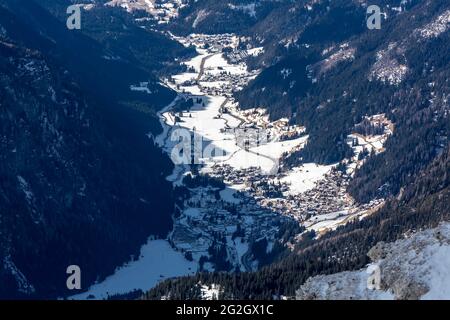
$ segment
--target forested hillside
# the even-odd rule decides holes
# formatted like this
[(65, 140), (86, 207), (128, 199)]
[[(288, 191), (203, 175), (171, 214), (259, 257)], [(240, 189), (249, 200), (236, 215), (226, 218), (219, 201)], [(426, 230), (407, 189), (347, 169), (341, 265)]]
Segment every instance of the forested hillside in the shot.
[[(127, 46), (131, 34), (120, 37), (108, 33), (105, 13), (92, 11), (89, 33), (67, 30), (65, 20), (59, 20), (37, 2), (29, 0), (6, 0), (0, 2), (0, 133), (1, 146), (0, 157), (0, 298), (53, 298), (68, 294), (66, 286), (66, 268), (73, 264), (79, 265), (83, 273), (82, 284), (83, 288), (113, 272), (115, 268), (138, 254), (140, 247), (150, 235), (165, 237), (172, 225), (171, 216), (173, 210), (172, 187), (164, 178), (171, 170), (170, 160), (147, 138), (147, 133), (160, 131), (159, 122), (152, 115), (174, 97), (174, 93), (159, 84), (155, 76), (173, 56), (164, 56), (164, 46), (177, 50), (176, 55), (189, 54), (182, 46), (166, 38), (142, 31), (139, 35), (142, 42)], [(137, 31), (131, 20), (125, 20), (119, 12), (118, 16), (108, 14), (112, 21), (121, 21), (121, 26)], [(130, 85), (147, 82), (148, 93), (130, 91)]]
[[(57, 298), (75, 294), (66, 289), (66, 267), (79, 264), (82, 271), (82, 290), (103, 280), (125, 262), (142, 258), (139, 250), (151, 235), (157, 237), (164, 258), (159, 265), (148, 264), (134, 277), (145, 283), (148, 269), (149, 285), (104, 292), (93, 297), (135, 298), (156, 283), (160, 284), (141, 296), (145, 299), (201, 299), (203, 285), (219, 288), (219, 299), (276, 299), (295, 296), (295, 292), (310, 276), (362, 269), (369, 261), (367, 251), (380, 241), (394, 241), (419, 230), (434, 227), (450, 218), (450, 59), (450, 4), (448, 0), (374, 0), (384, 14), (379, 31), (367, 29), (367, 2), (350, 0), (113, 0), (90, 0), (81, 4), (82, 30), (67, 30), (67, 7), (77, 0), (0, 0), (0, 298)], [(173, 167), (169, 158), (173, 128), (195, 132), (230, 151), (230, 157), (222, 163), (211, 156), (201, 165)], [(251, 129), (268, 129), (267, 140), (278, 135), (282, 139), (261, 145), (260, 136), (252, 137)], [(360, 147), (355, 135), (372, 138), (380, 134), (384, 138)], [(274, 166), (263, 175), (257, 161)], [(180, 263), (168, 273), (158, 271), (173, 262)], [(251, 154), (255, 166), (242, 166)], [(313, 226), (332, 221), (337, 223), (317, 229)], [(240, 130), (249, 135), (244, 142), (239, 136)], [(194, 275), (161, 281), (171, 276)], [(381, 118), (382, 125), (370, 121)]]
[(178, 34), (203, 33), (209, 34), (228, 33), (242, 33), (266, 17), (273, 10), (282, 6), (291, 0), (262, 0), (258, 1), (250, 0), (231, 0), (227, 1), (207, 0), (200, 1), (186, 1), (189, 5), (181, 9), (178, 17), (171, 22), (168, 26), (170, 30)]

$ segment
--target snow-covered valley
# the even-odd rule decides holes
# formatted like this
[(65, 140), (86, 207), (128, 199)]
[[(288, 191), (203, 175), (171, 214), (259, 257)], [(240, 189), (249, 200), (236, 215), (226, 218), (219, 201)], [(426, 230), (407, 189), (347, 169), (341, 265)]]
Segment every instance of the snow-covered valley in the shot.
[[(166, 178), (176, 187), (183, 186), (188, 187), (190, 193), (175, 210), (173, 230), (165, 240), (151, 240), (142, 248), (140, 257), (116, 270), (115, 274), (100, 283), (93, 285), (86, 293), (72, 297), (76, 299), (96, 298), (106, 298), (110, 295), (127, 293), (135, 289), (147, 290), (153, 287), (160, 281), (171, 277), (191, 274), (200, 271), (255, 271), (261, 263), (261, 252), (256, 252), (256, 246), (265, 248), (263, 254), (269, 256), (276, 245), (290, 247), (291, 243), (280, 243), (280, 234), (286, 222), (300, 226), (297, 238), (301, 238), (302, 232), (314, 230), (318, 236), (354, 219), (360, 219), (382, 205), (382, 200), (359, 206), (345, 191), (350, 176), (335, 169), (336, 165), (324, 166), (312, 163), (291, 167), (285, 165), (283, 159), (289, 154), (302, 148), (308, 140), (304, 128), (290, 123), (288, 119), (270, 120), (264, 109), (242, 110), (233, 97), (233, 92), (239, 90), (258, 75), (258, 71), (249, 71), (244, 62), (230, 59), (230, 55), (237, 56), (255, 55), (261, 52), (262, 48), (239, 49), (239, 38), (232, 34), (212, 35), (193, 34), (184, 38), (173, 37), (185, 46), (195, 46), (198, 55), (183, 63), (187, 71), (163, 79), (164, 84), (179, 93), (176, 99), (158, 113), (163, 131), (159, 136), (148, 136), (171, 157), (175, 164), (173, 173)], [(212, 184), (196, 184), (192, 182), (197, 175), (225, 183), (222, 188)], [(357, 159), (349, 159), (348, 169), (356, 166)], [(180, 145), (187, 148), (180, 153), (178, 149)], [(223, 53), (225, 47), (231, 54)], [(173, 266), (165, 270), (164, 265)]]
[(0, 123), (0, 300), (173, 300), (184, 307), (176, 315), (193, 317), (197, 300), (224, 300), (224, 306), (238, 302), (307, 299), (450, 299), (450, 137), (450, 0), (386, 0), (381, 2), (316, 0), (226, 0), (0, 0)]

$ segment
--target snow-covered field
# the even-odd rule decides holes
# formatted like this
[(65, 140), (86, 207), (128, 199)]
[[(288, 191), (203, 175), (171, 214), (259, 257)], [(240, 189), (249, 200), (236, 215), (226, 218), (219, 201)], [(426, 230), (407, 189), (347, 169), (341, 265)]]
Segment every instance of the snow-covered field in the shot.
[[(347, 140), (348, 145), (354, 150), (354, 154), (347, 165), (347, 172), (352, 175), (353, 175), (356, 169), (360, 167), (371, 153), (377, 154), (385, 151), (384, 146), (388, 138), (394, 132), (394, 124), (387, 118), (385, 114), (379, 114), (368, 117), (364, 120), (383, 129), (383, 133), (379, 134), (365, 135), (354, 133), (348, 135)], [(364, 156), (363, 152), (367, 153)]]
[(237, 75), (242, 74), (247, 74), (246, 66), (242, 64), (236, 65), (231, 65), (226, 61), (221, 53), (212, 55), (209, 59), (206, 60), (205, 67), (205, 74), (217, 75), (223, 72)]
[(318, 165), (313, 163), (309, 163), (301, 166), (293, 168), (287, 175), (279, 180), (282, 182), (288, 183), (290, 185), (287, 194), (293, 195), (304, 192), (313, 188), (316, 182), (323, 178), (324, 175), (329, 172), (333, 167), (333, 165), (328, 166)]
[(347, 219), (349, 218), (349, 212), (345, 210), (346, 211), (341, 211), (328, 214), (320, 215), (314, 217), (305, 222), (305, 225), (308, 231), (313, 230), (319, 233), (325, 230), (334, 230), (340, 225)]
[(159, 282), (168, 278), (195, 273), (197, 270), (197, 264), (186, 260), (183, 254), (173, 249), (166, 240), (149, 240), (148, 243), (141, 248), (140, 257), (135, 261), (130, 262), (117, 269), (115, 273), (101, 282), (90, 287), (87, 292), (70, 297), (70, 299), (82, 300), (87, 299), (106, 299), (108, 295), (123, 294), (130, 292), (136, 289), (140, 289), (144, 291), (148, 290), (153, 287)]

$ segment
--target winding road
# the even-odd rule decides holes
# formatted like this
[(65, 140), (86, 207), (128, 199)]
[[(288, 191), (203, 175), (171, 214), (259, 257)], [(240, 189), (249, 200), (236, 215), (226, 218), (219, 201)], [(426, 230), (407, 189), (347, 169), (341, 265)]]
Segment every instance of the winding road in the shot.
[(215, 54), (210, 54), (202, 58), (202, 60), (200, 64), (200, 68), (199, 73), (196, 79), (197, 82), (201, 80), (201, 79), (204, 74), (204, 68), (206, 61), (207, 60)]

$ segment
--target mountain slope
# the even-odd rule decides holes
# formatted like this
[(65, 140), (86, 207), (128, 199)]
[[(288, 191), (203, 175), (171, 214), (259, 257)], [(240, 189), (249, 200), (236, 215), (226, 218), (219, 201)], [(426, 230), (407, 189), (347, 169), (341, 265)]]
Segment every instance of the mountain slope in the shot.
[[(448, 13), (450, 9), (446, 1), (411, 1), (401, 13), (392, 10), (399, 1), (384, 1), (383, 9), (390, 13), (381, 30), (365, 30), (364, 10), (355, 2), (343, 1), (349, 14), (343, 21), (353, 21), (356, 27), (344, 29), (350, 32), (339, 32), (339, 37), (329, 37), (330, 33), (324, 31), (330, 25), (340, 31), (342, 11), (330, 9), (325, 15), (320, 15), (321, 9), (328, 1), (320, 1), (312, 7), (310, 16), (317, 15), (316, 19), (303, 25), (287, 47), (285, 41), (271, 41), (265, 45), (266, 54), (259, 57), (256, 65), (268, 65), (253, 82), (236, 96), (244, 108), (266, 107), (273, 118), (288, 117), (305, 126), (310, 138), (306, 147), (288, 160), (292, 165), (301, 161), (327, 164), (336, 163), (351, 156), (352, 152), (347, 143), (347, 137), (366, 116), (384, 113), (395, 124), (394, 134), (388, 139), (385, 152), (369, 159), (356, 174), (355, 179), (349, 190), (358, 201), (366, 202), (375, 197), (397, 194), (402, 186), (410, 181), (410, 177), (432, 161), (448, 138), (449, 128), (448, 124), (449, 66), (445, 55), (449, 50)], [(275, 21), (288, 21), (286, 15)]]
[[(160, 107), (170, 102), (174, 94), (168, 89), (158, 84), (155, 77), (147, 71), (152, 66), (138, 59), (134, 63), (105, 59), (104, 54), (117, 54), (99, 42), (79, 32), (69, 32), (63, 23), (33, 1), (8, 1), (0, 2), (0, 138), (1, 142), (0, 187), (0, 298), (53, 298), (70, 294), (65, 285), (67, 266), (75, 264), (82, 268), (82, 289), (113, 272), (116, 267), (138, 253), (140, 247), (150, 235), (165, 237), (172, 225), (171, 216), (173, 210), (172, 187), (164, 178), (171, 170), (170, 161), (146, 135), (160, 130), (158, 120), (152, 116)], [(132, 92), (129, 86), (146, 80), (150, 94)]]
[(450, 275), (448, 269), (450, 254), (450, 223), (443, 223), (439, 227), (414, 234), (392, 243), (379, 243), (368, 252), (372, 262), (371, 268), (378, 267), (380, 271), (380, 281), (378, 290), (368, 289), (369, 273), (365, 270), (339, 273), (331, 275), (311, 278), (296, 292), (296, 298), (301, 300), (308, 299), (398, 299), (402, 300), (407, 299), (445, 300), (449, 294)]

